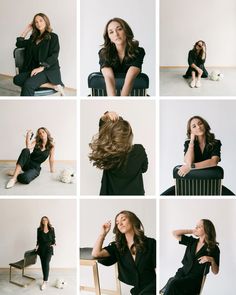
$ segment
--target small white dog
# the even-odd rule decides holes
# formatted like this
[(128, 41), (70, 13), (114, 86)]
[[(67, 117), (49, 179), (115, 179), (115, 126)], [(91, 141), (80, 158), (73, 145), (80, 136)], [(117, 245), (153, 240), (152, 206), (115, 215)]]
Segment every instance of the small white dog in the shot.
[(75, 174), (73, 170), (68, 168), (63, 169), (60, 173), (59, 177), (59, 181), (63, 182), (64, 183), (74, 183), (75, 181)]
[(224, 76), (219, 70), (215, 70), (211, 72), (209, 76), (209, 79), (213, 81), (219, 81), (223, 79), (224, 77)]
[(64, 279), (57, 279), (56, 282), (55, 287), (59, 289), (64, 289), (65, 288), (67, 284)]

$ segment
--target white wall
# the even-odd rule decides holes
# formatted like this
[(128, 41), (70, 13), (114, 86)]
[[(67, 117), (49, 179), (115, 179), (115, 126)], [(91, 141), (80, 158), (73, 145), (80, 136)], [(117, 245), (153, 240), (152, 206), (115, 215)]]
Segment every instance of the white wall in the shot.
[[(75, 268), (77, 260), (76, 257), (76, 236), (77, 232), (76, 225), (76, 200), (65, 200), (61, 199), (53, 200), (38, 199), (32, 200), (13, 200), (6, 200), (2, 199), (0, 202), (0, 220), (1, 228), (0, 232), (1, 236), (0, 251), (1, 255), (0, 264), (0, 268), (5, 268), (9, 267), (9, 263), (17, 261), (23, 258), (24, 252), (35, 248), (37, 239), (37, 229), (40, 223), (41, 217), (47, 215), (55, 229), (56, 239), (56, 243), (55, 252), (50, 265), (55, 268)], [(40, 267), (40, 259), (38, 259), (37, 264), (33, 267)]]
[(235, 173), (235, 158), (236, 142), (232, 132), (236, 129), (236, 120), (235, 118), (236, 100), (192, 100), (161, 100), (160, 105), (160, 188), (160, 192), (162, 192), (172, 185), (174, 184), (172, 173), (174, 166), (183, 163), (184, 153), (184, 143), (187, 137), (186, 134), (186, 128), (188, 119), (194, 115), (199, 115), (205, 119), (210, 124), (211, 130), (215, 135), (217, 139), (221, 140), (222, 145), (221, 150), (221, 162), (218, 164), (224, 168), (224, 177), (223, 184), (235, 193), (236, 193)]
[(181, 261), (186, 247), (178, 244), (178, 241), (173, 237), (172, 232), (173, 230), (178, 229), (194, 228), (197, 222), (201, 219), (205, 218), (211, 220), (215, 226), (217, 235), (217, 239), (221, 253), (220, 256), (220, 271), (218, 275), (215, 275), (211, 272), (208, 274), (204, 288), (203, 294), (212, 294), (216, 295), (225, 294), (234, 294), (233, 288), (235, 279), (236, 265), (236, 260), (235, 245), (236, 241), (235, 228), (236, 224), (235, 217), (236, 204), (235, 200), (161, 200), (160, 223), (160, 284), (162, 288), (169, 278), (174, 275), (178, 268), (182, 266)]
[(133, 31), (135, 39), (140, 42), (140, 46), (144, 48), (146, 52), (142, 69), (142, 71), (148, 75), (150, 79), (150, 88), (148, 92), (151, 95), (155, 95), (155, 61), (156, 63), (155, 54), (156, 47), (155, 28), (155, 0), (150, 0), (146, 1), (140, 0), (121, 0), (118, 2), (114, 0), (81, 0), (81, 22), (80, 55), (80, 73), (81, 87), (80, 91), (81, 95), (88, 95), (89, 91), (87, 85), (87, 77), (92, 72), (100, 71), (98, 55), (98, 52), (104, 42), (103, 38), (103, 34), (106, 23), (113, 17), (120, 17), (127, 21)]
[(76, 31), (76, 0), (59, 1), (55, 0), (46, 1), (32, 0), (22, 0), (20, 1), (8, 0), (6, 1), (1, 1), (0, 16), (1, 37), (0, 60), (0, 74), (11, 75), (11, 76), (15, 75), (15, 70), (13, 56), (13, 50), (15, 47), (16, 37), (20, 35), (28, 24), (32, 21), (34, 15), (40, 12), (44, 13), (49, 17), (53, 31), (59, 36), (60, 48), (59, 61), (61, 69), (62, 80), (66, 87), (76, 88), (76, 38), (77, 29)]
[(236, 57), (235, 53), (236, 47), (236, 0), (230, 0), (225, 1), (217, 0), (199, 0), (195, 2), (187, 0), (160, 0), (160, 66), (180, 66), (187, 65), (187, 56), (188, 52), (199, 39), (203, 39), (207, 45), (207, 55), (206, 66), (236, 66)]
[[(93, 247), (94, 244), (100, 232), (102, 224), (109, 220), (112, 222), (112, 228), (108, 234), (104, 242), (104, 246), (108, 245), (113, 239), (112, 229), (113, 229), (115, 216), (122, 210), (128, 210), (134, 212), (139, 218), (143, 224), (146, 236), (156, 238), (156, 200), (147, 200), (137, 199), (133, 200), (127, 199), (126, 200), (122, 199), (105, 200), (99, 199), (101, 200), (81, 200), (80, 205), (80, 247)], [(114, 288), (114, 267), (107, 267), (99, 265), (99, 269), (100, 281), (102, 288)], [(81, 283), (88, 285), (92, 285), (92, 278), (91, 267), (88, 271), (85, 267), (80, 267)], [(122, 295), (129, 295), (130, 286), (122, 284)]]
[(128, 120), (132, 128), (134, 136), (134, 143), (139, 143), (143, 145), (148, 156), (149, 166), (147, 172), (143, 174), (145, 193), (147, 195), (155, 195), (155, 100), (111, 100), (107, 100), (103, 100), (89, 101), (85, 100), (81, 101), (81, 119), (80, 153), (81, 175), (80, 190), (82, 195), (98, 195), (100, 190), (102, 171), (96, 168), (89, 162), (88, 155), (90, 151), (88, 144), (90, 143), (92, 138), (98, 131), (98, 125), (100, 117), (108, 110), (116, 112), (125, 119)]
[(55, 160), (76, 160), (76, 102), (72, 100), (0, 100), (0, 131), (1, 137), (0, 160), (15, 160), (19, 155), (21, 149), (25, 147), (25, 135), (27, 130), (32, 129), (35, 135), (38, 128), (43, 126), (47, 128), (50, 132), (55, 141)]

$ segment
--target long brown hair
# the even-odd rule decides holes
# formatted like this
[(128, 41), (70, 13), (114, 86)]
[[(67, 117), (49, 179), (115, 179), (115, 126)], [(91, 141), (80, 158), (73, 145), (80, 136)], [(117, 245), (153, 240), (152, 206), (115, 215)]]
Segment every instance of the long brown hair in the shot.
[(124, 120), (120, 117), (117, 121), (106, 121), (100, 129), (98, 134), (93, 137), (92, 141), (89, 145), (92, 151), (89, 155), (89, 159), (93, 162), (93, 165), (100, 169), (107, 169), (118, 168), (125, 164), (127, 159), (128, 155), (132, 148), (132, 142), (133, 136), (132, 129), (128, 121)]
[[(50, 33), (52, 32), (52, 28), (51, 27), (49, 18), (43, 13), (37, 13), (34, 17), (32, 23), (32, 29), (33, 27), (32, 33), (32, 37), (33, 41), (46, 39), (50, 39), (51, 38)], [(45, 30), (42, 35), (41, 35), (39, 30), (37, 29), (35, 24), (35, 20), (37, 16), (39, 16), (43, 18), (46, 24)]]
[(199, 41), (197, 41), (194, 45), (193, 49), (197, 55), (199, 55), (202, 59), (204, 51), (203, 51), (202, 47), (201, 50), (199, 51), (197, 51), (197, 46), (200, 41), (201, 43), (203, 44), (201, 45), (205, 47), (205, 56), (204, 60), (206, 58), (206, 44), (203, 40), (199, 40)]
[(210, 220), (206, 219), (202, 219), (205, 235), (205, 243), (207, 244), (208, 248), (210, 251), (214, 249), (219, 243), (216, 240), (216, 231), (214, 225)]
[(116, 215), (115, 220), (115, 225), (113, 229), (113, 233), (115, 234), (115, 240), (117, 247), (118, 248), (120, 252), (125, 252), (124, 251), (127, 246), (127, 242), (125, 236), (125, 234), (122, 234), (119, 230), (117, 225), (116, 222), (117, 217), (121, 214), (124, 214), (129, 221), (132, 225), (134, 233), (134, 243), (131, 249), (137, 252), (138, 250), (143, 251), (145, 250), (144, 243), (145, 238), (146, 238), (144, 234), (144, 228), (142, 223), (138, 217), (132, 212), (127, 210), (123, 210)]
[(135, 40), (134, 39), (134, 35), (131, 28), (130, 27), (127, 22), (120, 18), (116, 17), (111, 19), (107, 22), (107, 23), (105, 27), (104, 34), (103, 33), (104, 42), (103, 47), (101, 51), (101, 55), (104, 59), (104, 60), (109, 62), (111, 65), (115, 65), (117, 62), (117, 51), (114, 43), (112, 43), (108, 35), (108, 27), (110, 23), (114, 21), (119, 23), (123, 30), (124, 30), (126, 37), (126, 47), (124, 60), (135, 58), (138, 52), (139, 41)]
[(40, 225), (39, 226), (40, 230), (43, 230), (44, 229), (43, 220), (45, 217), (48, 221), (48, 229), (50, 230), (54, 229), (53, 228), (49, 219), (47, 216), (43, 216), (40, 221)]
[(38, 128), (36, 135), (36, 146), (37, 148), (41, 148), (42, 146), (42, 140), (39, 135), (39, 132), (41, 129), (45, 131), (47, 135), (47, 142), (45, 148), (50, 151), (54, 146), (53, 139), (48, 129), (44, 127), (39, 127), (41, 128)]
[(205, 129), (206, 143), (206, 148), (209, 150), (211, 150), (216, 142), (215, 135), (214, 133), (210, 132), (211, 130), (211, 128), (207, 121), (200, 116), (196, 115), (195, 115), (188, 120), (187, 125), (187, 138), (190, 139), (191, 133), (191, 122), (193, 119), (197, 119), (201, 121), (203, 124)]

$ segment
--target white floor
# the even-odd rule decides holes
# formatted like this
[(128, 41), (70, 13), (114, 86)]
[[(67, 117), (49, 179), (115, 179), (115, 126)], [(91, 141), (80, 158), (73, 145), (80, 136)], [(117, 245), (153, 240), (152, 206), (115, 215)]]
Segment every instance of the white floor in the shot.
[[(49, 280), (47, 288), (43, 292), (49, 295), (56, 295), (60, 294), (67, 295), (77, 295), (76, 274), (76, 269), (50, 269), (50, 275)], [(28, 287), (20, 287), (9, 282), (9, 269), (0, 269), (0, 295), (18, 294), (16, 295), (26, 294), (33, 295), (38, 294), (42, 294), (42, 291), (40, 289), (40, 285), (42, 282), (42, 274), (40, 269), (32, 269), (28, 268), (25, 273), (30, 276), (31, 276), (37, 279), (31, 283)], [(64, 289), (59, 289), (55, 287), (57, 279), (63, 279), (67, 284)], [(19, 270), (14, 270), (14, 280), (16, 279), (20, 281), (21, 277)], [(26, 277), (23, 282), (29, 282)], [(15, 276), (15, 273), (20, 275)]]
[[(187, 68), (175, 68), (171, 69), (170, 68), (166, 69), (160, 69), (160, 95), (163, 96), (236, 96), (236, 89), (235, 85), (236, 77), (236, 68), (220, 68), (220, 72), (224, 74), (224, 79), (220, 81), (212, 81), (207, 78), (201, 79), (202, 83), (201, 88), (190, 88), (189, 84), (189, 80), (187, 80), (182, 77), (185, 73)], [(208, 69), (208, 73), (211, 73), (214, 69)]]
[(39, 176), (34, 180), (30, 184), (26, 185), (18, 183), (11, 189), (5, 189), (6, 184), (10, 178), (7, 174), (8, 171), (14, 169), (14, 163), (0, 163), (0, 195), (76, 195), (76, 183), (66, 184), (59, 181), (58, 178), (60, 171), (66, 168), (72, 167), (75, 171), (76, 167), (76, 163), (70, 164), (71, 165), (61, 163), (56, 165), (56, 173), (50, 173), (48, 165), (42, 166), (41, 172)]

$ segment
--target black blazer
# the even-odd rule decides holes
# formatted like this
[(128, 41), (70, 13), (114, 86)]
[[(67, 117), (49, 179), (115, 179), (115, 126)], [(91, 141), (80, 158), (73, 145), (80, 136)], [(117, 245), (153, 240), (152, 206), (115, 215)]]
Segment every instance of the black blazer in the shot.
[(38, 228), (37, 231), (37, 245), (38, 247), (37, 254), (42, 255), (46, 253), (51, 253), (52, 255), (54, 254), (52, 245), (54, 245), (56, 244), (55, 237), (55, 233), (54, 228), (51, 228), (48, 233), (45, 234), (41, 228)]
[[(59, 84), (63, 85), (61, 79), (60, 68), (58, 58), (60, 48), (58, 36), (54, 33), (50, 33), (50, 38), (42, 40), (39, 44), (39, 57), (38, 55), (39, 65), (37, 66), (44, 66), (45, 68), (44, 72), (45, 72), (48, 78), (49, 82), (55, 84)], [(31, 35), (29, 39), (25, 40), (22, 36), (17, 38), (16, 47), (19, 48), (25, 48), (25, 54), (24, 63), (22, 71), (24, 72), (31, 71), (32, 54), (33, 40)]]

